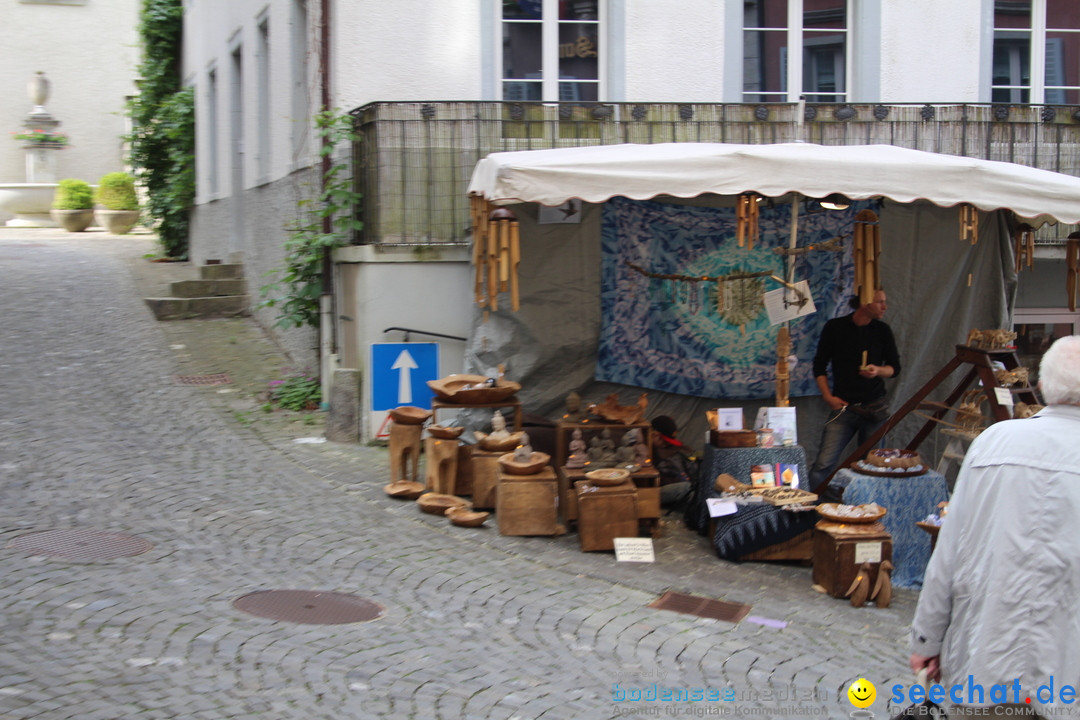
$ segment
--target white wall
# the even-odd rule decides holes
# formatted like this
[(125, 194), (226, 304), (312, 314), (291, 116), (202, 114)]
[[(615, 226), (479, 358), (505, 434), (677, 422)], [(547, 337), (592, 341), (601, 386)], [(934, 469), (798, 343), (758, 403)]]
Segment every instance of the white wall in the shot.
[(721, 102), (724, 96), (724, 48), (726, 3), (712, 0), (681, 0), (676, 3), (659, 1), (628, 3), (625, 10), (625, 79), (626, 97), (613, 99), (633, 102)]
[(125, 170), (121, 136), (128, 131), (125, 108), (126, 98), (136, 92), (135, 78), (139, 55), (137, 29), (140, 0), (87, 1), (61, 4), (5, 0), (0, 27), (0, 182), (25, 183), (25, 162), (20, 143), (10, 139), (8, 133), (22, 129), (22, 123), (32, 106), (25, 87), (36, 71), (44, 71), (52, 86), (46, 109), (62, 123), (58, 129), (70, 135), (71, 145), (58, 153), (58, 178), (75, 177), (95, 184), (104, 173)]
[(981, 66), (984, 54), (989, 61), (989, 49), (984, 46), (982, 22), (983, 0), (883, 0), (881, 4), (882, 34), (881, 69), (881, 100), (885, 102), (977, 102), (989, 96), (989, 88), (980, 88)]
[(479, 100), (482, 96), (483, 53), (485, 42), (493, 42), (481, 36), (484, 3), (476, 0), (456, 0), (452, 2), (432, 2), (428, 0), (397, 0), (393, 2), (336, 2), (333, 11), (335, 61), (333, 91), (336, 104), (347, 110), (370, 102), (383, 101)]

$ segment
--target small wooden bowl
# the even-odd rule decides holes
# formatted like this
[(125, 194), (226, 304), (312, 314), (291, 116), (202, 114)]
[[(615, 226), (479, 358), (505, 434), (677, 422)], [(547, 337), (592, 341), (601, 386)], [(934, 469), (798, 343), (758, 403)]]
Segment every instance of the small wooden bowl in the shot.
[(410, 500), (418, 498), (425, 490), (425, 484), (412, 481), (397, 481), (384, 486), (384, 491), (391, 497)]
[(464, 499), (453, 495), (434, 493), (427, 493), (420, 496), (416, 501), (421, 510), (426, 513), (438, 515), (444, 515), (447, 509), (454, 507), (471, 507), (471, 503)]
[(498, 463), (501, 469), (508, 474), (517, 475), (532, 475), (537, 473), (549, 464), (550, 458), (548, 454), (537, 451), (532, 451), (529, 462), (519, 462), (514, 460), (514, 453), (508, 453), (498, 458)]
[(525, 432), (518, 432), (510, 433), (508, 437), (502, 438), (494, 438), (490, 435), (480, 432), (475, 432), (479, 449), (489, 452), (505, 452), (516, 448), (521, 442)]
[(427, 430), (430, 436), (439, 439), (448, 439), (446, 440), (456, 439), (462, 434), (465, 428), (462, 426), (443, 426), (437, 425), (428, 425)]
[(521, 389), (521, 384), (505, 380), (500, 380), (494, 385), (484, 385), (489, 378), (483, 375), (453, 374), (438, 380), (427, 381), (427, 385), (440, 398), (446, 401), (456, 403), (473, 403), (477, 404), (499, 402), (508, 399)]
[(624, 483), (630, 476), (630, 472), (622, 468), (603, 468), (586, 472), (585, 477), (591, 483), (598, 486), (614, 486)]
[(463, 527), (477, 527), (482, 525), (490, 517), (491, 513), (484, 511), (474, 511), (466, 507), (450, 507), (445, 511), (445, 515), (449, 518), (452, 524)]
[(389, 410), (389, 416), (395, 422), (404, 425), (420, 425), (427, 421), (432, 415), (431, 411), (422, 408), (411, 406), (400, 406)]
[(887, 508), (879, 507), (877, 513), (854, 516), (849, 516), (845, 514), (838, 514), (837, 509), (841, 505), (834, 503), (823, 503), (816, 507), (818, 514), (827, 520), (838, 523), (850, 523), (854, 524), (873, 523), (885, 516), (887, 512)]

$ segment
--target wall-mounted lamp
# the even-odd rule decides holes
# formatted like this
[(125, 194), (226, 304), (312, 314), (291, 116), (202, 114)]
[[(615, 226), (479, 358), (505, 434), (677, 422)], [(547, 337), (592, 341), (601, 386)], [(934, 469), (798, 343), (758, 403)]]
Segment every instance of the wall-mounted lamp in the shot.
[(820, 201), (820, 206), (825, 209), (830, 210), (844, 210), (850, 207), (851, 201), (846, 197), (837, 193), (831, 193)]

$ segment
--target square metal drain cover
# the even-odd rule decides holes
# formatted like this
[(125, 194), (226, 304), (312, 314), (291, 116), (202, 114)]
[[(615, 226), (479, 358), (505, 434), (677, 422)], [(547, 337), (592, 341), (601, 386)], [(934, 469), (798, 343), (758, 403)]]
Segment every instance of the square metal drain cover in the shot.
[(180, 385), (201, 386), (213, 386), (217, 385), (230, 384), (231, 381), (227, 374), (223, 373), (218, 374), (200, 375), (174, 375), (173, 379), (175, 383)]
[(652, 608), (661, 609), (734, 623), (740, 622), (749, 612), (752, 606), (736, 603), (731, 603), (708, 598), (668, 591), (648, 606)]

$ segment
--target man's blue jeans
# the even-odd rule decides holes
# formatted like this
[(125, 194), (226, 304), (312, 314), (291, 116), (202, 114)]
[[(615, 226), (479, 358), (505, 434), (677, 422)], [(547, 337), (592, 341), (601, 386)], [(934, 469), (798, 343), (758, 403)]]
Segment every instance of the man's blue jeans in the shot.
[(853, 411), (846, 408), (840, 411), (832, 411), (823, 429), (820, 446), (817, 457), (810, 470), (810, 487), (812, 492), (817, 492), (819, 487), (843, 459), (843, 454), (852, 438), (856, 437), (860, 446), (888, 419), (876, 420), (860, 416)]

